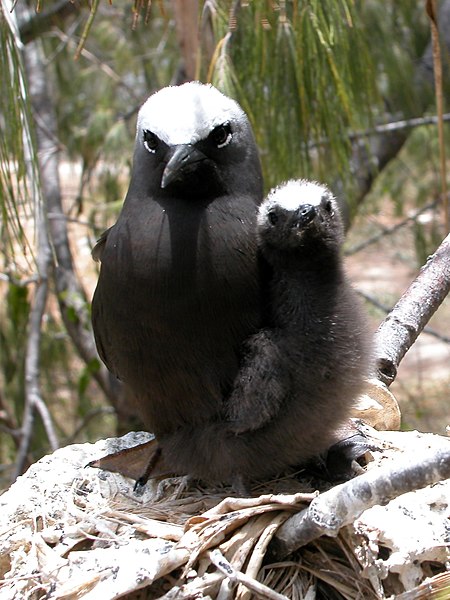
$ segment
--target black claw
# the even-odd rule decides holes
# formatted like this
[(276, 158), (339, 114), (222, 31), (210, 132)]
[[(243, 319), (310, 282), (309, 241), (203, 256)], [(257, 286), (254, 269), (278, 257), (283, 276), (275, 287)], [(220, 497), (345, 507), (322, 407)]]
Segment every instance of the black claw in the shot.
[(155, 451), (148, 463), (148, 464), (144, 472), (136, 481), (133, 489), (136, 494), (141, 495), (143, 494), (143, 489), (147, 483), (161, 455), (161, 449), (159, 446)]

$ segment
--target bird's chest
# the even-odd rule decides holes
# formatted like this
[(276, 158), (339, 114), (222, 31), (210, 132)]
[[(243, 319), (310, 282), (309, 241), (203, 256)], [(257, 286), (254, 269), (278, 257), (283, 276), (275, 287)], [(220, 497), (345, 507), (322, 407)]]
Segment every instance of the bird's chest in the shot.
[(160, 209), (145, 215), (138, 221), (124, 218), (117, 223), (108, 242), (102, 261), (102, 267), (109, 271), (113, 294), (119, 290), (127, 296), (129, 305), (148, 314), (173, 319), (183, 318), (187, 311), (193, 311), (197, 314), (209, 314), (224, 310), (237, 310), (240, 306), (254, 302), (257, 291), (256, 245), (254, 238), (252, 219), (241, 215), (230, 216), (222, 211), (172, 211)]

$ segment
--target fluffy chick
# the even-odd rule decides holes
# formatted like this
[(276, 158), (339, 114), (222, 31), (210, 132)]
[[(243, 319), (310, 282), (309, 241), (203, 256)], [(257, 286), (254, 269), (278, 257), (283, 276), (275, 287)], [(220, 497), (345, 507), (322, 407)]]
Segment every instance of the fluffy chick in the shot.
[(236, 379), (234, 389), (226, 403), (223, 419), (204, 422), (201, 427), (183, 427), (160, 440), (164, 456), (175, 470), (208, 480), (230, 481), (267, 478), (278, 474), (288, 467), (302, 464), (331, 445), (335, 431), (348, 416), (352, 403), (361, 390), (369, 368), (371, 346), (361, 305), (344, 272), (341, 250), (344, 235), (340, 210), (334, 197), (326, 186), (306, 180), (289, 181), (271, 192), (259, 209), (257, 235), (260, 253), (267, 264), (267, 326), (247, 340), (243, 363)]

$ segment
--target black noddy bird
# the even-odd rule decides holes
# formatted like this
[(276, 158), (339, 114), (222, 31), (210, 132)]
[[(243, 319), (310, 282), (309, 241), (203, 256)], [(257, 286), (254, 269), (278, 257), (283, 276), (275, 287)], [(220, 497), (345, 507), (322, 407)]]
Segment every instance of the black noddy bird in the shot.
[(131, 180), (122, 210), (115, 224), (103, 234), (93, 251), (93, 257), (102, 263), (92, 305), (92, 322), (99, 355), (110, 371), (131, 389), (138, 412), (146, 427), (159, 438), (187, 425), (197, 427), (217, 417), (223, 409), (223, 398), (229, 395), (239, 367), (239, 357), (243, 341), (261, 326), (261, 306), (257, 244), (254, 232), (258, 207), (263, 197), (261, 166), (253, 133), (247, 116), (237, 103), (210, 85), (192, 82), (179, 86), (167, 87), (150, 96), (139, 111)]

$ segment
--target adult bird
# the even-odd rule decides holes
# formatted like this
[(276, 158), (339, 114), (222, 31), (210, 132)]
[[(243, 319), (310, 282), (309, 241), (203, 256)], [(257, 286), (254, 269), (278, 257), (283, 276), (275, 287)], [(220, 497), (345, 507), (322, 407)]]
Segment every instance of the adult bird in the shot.
[(131, 180), (122, 210), (115, 224), (102, 235), (92, 254), (102, 265), (92, 304), (92, 320), (98, 352), (109, 369), (132, 390), (137, 409), (146, 427), (160, 438), (187, 425), (196, 427), (219, 416), (238, 370), (240, 345), (260, 327), (261, 311), (257, 253), (254, 232), (257, 209), (262, 199), (262, 177), (257, 148), (249, 121), (239, 105), (210, 85), (192, 82), (177, 87), (167, 87), (150, 96), (139, 111)]

